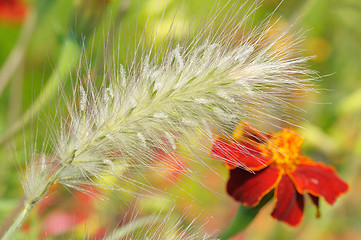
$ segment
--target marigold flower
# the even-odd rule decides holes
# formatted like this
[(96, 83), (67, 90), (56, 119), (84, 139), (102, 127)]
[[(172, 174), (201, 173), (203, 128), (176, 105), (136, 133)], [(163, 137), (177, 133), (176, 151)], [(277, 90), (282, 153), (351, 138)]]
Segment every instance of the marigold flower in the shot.
[(259, 204), (260, 200), (268, 193), (275, 189), (275, 205), (272, 214), (273, 217), (290, 225), (295, 226), (301, 222), (303, 216), (304, 202), (304, 195), (308, 193), (313, 203), (317, 208), (317, 214), (319, 217), (319, 197), (323, 197), (329, 204), (333, 204), (337, 198), (348, 190), (348, 185), (338, 177), (334, 168), (313, 160), (301, 154), (301, 146), (304, 140), (292, 129), (285, 128), (280, 133), (263, 133), (243, 122), (233, 133), (233, 138), (237, 141), (230, 141), (220, 138), (214, 141), (211, 152), (214, 157), (225, 161), (230, 170), (230, 177), (227, 183), (227, 192), (236, 200), (249, 207), (253, 207)]

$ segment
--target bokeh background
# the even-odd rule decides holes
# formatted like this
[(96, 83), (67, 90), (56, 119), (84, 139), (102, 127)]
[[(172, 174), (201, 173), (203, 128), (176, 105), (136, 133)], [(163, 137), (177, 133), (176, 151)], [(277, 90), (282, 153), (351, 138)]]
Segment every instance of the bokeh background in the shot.
[[(26, 149), (39, 150), (47, 134), (47, 121), (53, 119), (61, 109), (57, 84), (61, 83), (65, 95), (71, 96), (71, 83), (76, 75), (76, 69), (83, 50), (91, 66), (95, 76), (104, 69), (104, 56), (111, 54), (106, 46), (116, 46), (119, 50), (119, 62), (125, 64), (130, 49), (134, 49), (137, 39), (151, 37), (154, 32), (146, 30), (157, 26), (157, 46), (162, 46), (162, 40), (166, 39), (170, 29), (177, 39), (187, 38), (194, 30), (183, 27), (201, 22), (215, 9), (224, 7), (226, 13), (228, 8), (242, 5), (243, 1), (209, 0), (205, 1), (151, 0), (28, 0), (0, 0), (0, 221), (5, 227), (9, 217), (19, 205), (23, 196), (19, 175), (25, 169)], [(286, 29), (303, 32), (304, 39), (299, 46), (305, 50), (304, 56), (314, 56), (309, 62), (310, 67), (318, 72), (319, 78), (315, 83), (319, 91), (306, 97), (302, 103), (296, 103), (306, 111), (298, 113), (300, 117), (296, 122), (302, 135), (307, 139), (304, 148), (305, 153), (318, 161), (333, 165), (344, 180), (350, 184), (350, 190), (331, 207), (321, 201), (321, 218), (316, 219), (315, 210), (308, 200), (303, 223), (295, 229), (271, 219), (272, 203), (264, 208), (246, 231), (234, 239), (361, 239), (361, 127), (361, 0), (285, 0), (281, 5), (279, 0), (264, 0), (254, 15), (255, 24), (271, 14), (270, 23), (274, 23), (273, 28)], [(110, 191), (93, 189), (94, 195), (104, 194), (109, 200), (100, 200), (79, 192), (54, 185), (51, 193), (30, 215), (17, 237), (29, 239), (49, 238), (54, 239), (83, 238), (84, 234), (93, 239), (100, 238), (107, 232), (122, 224), (129, 215), (129, 204), (133, 214), (138, 207), (144, 212), (160, 212), (175, 207), (166, 200), (168, 196), (149, 196), (133, 201), (130, 196), (120, 196)], [(161, 178), (154, 177), (153, 184), (181, 197), (174, 212), (185, 216), (185, 223), (196, 217), (196, 225), (202, 225), (205, 232), (214, 233), (226, 227), (231, 221), (237, 206), (226, 194), (224, 188), (228, 170), (220, 163), (214, 161), (212, 168), (218, 169), (217, 173), (206, 168), (197, 169), (202, 183), (195, 183), (194, 179), (177, 176), (178, 172), (171, 169)], [(108, 179), (113, 184), (117, 184), (115, 179)], [(56, 128), (56, 123), (51, 123), (52, 127)], [(175, 170), (183, 166), (174, 166)]]

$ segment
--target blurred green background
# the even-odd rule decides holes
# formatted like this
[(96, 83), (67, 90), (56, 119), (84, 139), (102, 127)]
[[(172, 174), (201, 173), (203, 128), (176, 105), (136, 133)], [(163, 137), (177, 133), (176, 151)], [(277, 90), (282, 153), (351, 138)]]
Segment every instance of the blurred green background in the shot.
[[(5, 222), (23, 196), (19, 175), (25, 166), (25, 145), (37, 152), (42, 149), (42, 143), (47, 135), (47, 120), (56, 119), (59, 94), (55, 86), (60, 82), (63, 87), (63, 95), (71, 96), (71, 84), (76, 76), (76, 67), (83, 51), (92, 67), (95, 76), (105, 68), (102, 59), (110, 54), (104, 46), (109, 44), (118, 48), (120, 53), (119, 62), (125, 65), (129, 49), (134, 49), (137, 39), (152, 36), (147, 31), (157, 24), (158, 45), (160, 48), (173, 23), (174, 36), (181, 39), (189, 35), (185, 29), (177, 25), (186, 26), (192, 22), (199, 23), (211, 12), (218, 8), (225, 7), (225, 12), (233, 4), (242, 5), (242, 1), (211, 0), (205, 1), (149, 0), (52, 0), (12, 1), (12, 8), (7, 8), (5, 1), (0, 0), (0, 194), (0, 222)], [(306, 56), (315, 56), (309, 62), (310, 68), (315, 69), (321, 78), (315, 82), (320, 93), (307, 96), (301, 104), (306, 111), (300, 115), (306, 120), (299, 120), (300, 130), (306, 139), (305, 152), (316, 160), (335, 166), (341, 177), (350, 184), (350, 191), (338, 200), (334, 206), (329, 206), (321, 202), (321, 218), (316, 220), (314, 208), (307, 201), (305, 217), (300, 227), (291, 228), (270, 218), (271, 205), (264, 209), (247, 230), (234, 239), (361, 239), (361, 159), (361, 0), (285, 0), (281, 5), (279, 0), (264, 0), (254, 16), (254, 23), (259, 22), (273, 12), (271, 22), (278, 21), (275, 27), (285, 30), (294, 24), (293, 31), (304, 31), (304, 40), (301, 44)], [(225, 195), (224, 188), (227, 170), (217, 162), (222, 178), (204, 169), (198, 169), (204, 175), (204, 185), (213, 187), (213, 191), (201, 191), (199, 184), (188, 183), (186, 191), (192, 196), (187, 199), (187, 193), (179, 204), (179, 209), (186, 209), (184, 202), (191, 201), (195, 207), (188, 210), (188, 217), (197, 217), (201, 213), (200, 224), (208, 217), (208, 221), (204, 223), (205, 230), (210, 233), (223, 228), (230, 222), (237, 205), (227, 197), (214, 197), (217, 193)], [(33, 214), (22, 232), (30, 239), (37, 239), (44, 230), (54, 213), (74, 211), (73, 198), (78, 194), (59, 187), (59, 192), (44, 215)], [(94, 203), (94, 215), (85, 217), (88, 225), (96, 229), (108, 230), (99, 219), (105, 217), (116, 226), (114, 211), (123, 212), (125, 207), (120, 200), (108, 193), (110, 199), (109, 203)], [(64, 235), (82, 239), (84, 228), (79, 224), (48, 237), (63, 239)], [(145, 198), (139, 204), (145, 209), (153, 210), (160, 206), (166, 206), (160, 197), (157, 201)]]

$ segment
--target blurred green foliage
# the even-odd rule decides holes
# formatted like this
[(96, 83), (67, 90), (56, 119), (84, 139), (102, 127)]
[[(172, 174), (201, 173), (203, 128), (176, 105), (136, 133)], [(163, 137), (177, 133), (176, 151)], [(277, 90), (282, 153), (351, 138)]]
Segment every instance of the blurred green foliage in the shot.
[[(301, 226), (293, 229), (276, 222), (269, 216), (271, 208), (265, 209), (242, 235), (246, 239), (361, 239), (361, 193), (357, 187), (361, 182), (361, 29), (361, 2), (357, 0), (310, 0), (304, 1), (286, 0), (278, 6), (280, 0), (265, 0), (254, 17), (255, 24), (272, 13), (271, 21), (280, 18), (281, 27), (287, 28), (295, 24), (294, 30), (303, 30), (305, 38), (301, 45), (305, 50), (305, 54), (315, 56), (310, 61), (310, 67), (316, 70), (321, 78), (316, 84), (320, 94), (308, 96), (302, 104), (307, 111), (301, 115), (307, 120), (298, 122), (306, 139), (306, 152), (316, 160), (332, 164), (351, 187), (350, 192), (344, 196), (332, 207), (321, 204), (322, 218), (315, 219), (313, 209), (306, 206), (306, 216)], [(46, 4), (41, 0), (28, 1), (28, 14), (37, 14), (37, 21), (31, 35), (27, 36), (30, 45), (25, 49), (25, 55), (4, 91), (0, 96), (0, 136), (4, 134), (32, 105), (43, 90), (52, 73), (57, 70), (59, 57), (67, 39), (73, 39), (80, 51), (84, 46), (87, 59), (91, 62), (95, 76), (99, 76), (105, 65), (99, 59), (109, 57), (108, 49), (104, 47), (109, 39), (109, 43), (120, 50), (119, 63), (127, 64), (127, 56), (136, 46), (136, 40), (151, 37), (145, 28), (160, 23), (157, 34), (165, 37), (174, 22), (183, 25), (200, 22), (214, 9), (226, 6), (227, 0), (198, 1), (154, 0), (131, 1), (121, 0), (108, 1), (92, 0), (96, 7), (89, 10), (88, 5), (74, 0), (56, 0)], [(23, 194), (18, 174), (23, 171), (25, 158), (24, 145), (32, 146), (36, 140), (38, 144), (34, 150), (39, 151), (46, 136), (47, 119), (56, 119), (59, 104), (57, 99), (58, 91), (47, 93), (54, 95), (35, 116), (30, 124), (21, 129), (0, 147), (0, 222), (3, 222), (16, 206)], [(214, 215), (216, 219), (211, 220), (204, 225), (207, 230), (226, 227), (231, 220), (232, 213), (237, 206), (228, 199), (214, 197), (214, 192), (201, 190), (199, 184), (195, 184), (189, 179), (183, 181), (183, 192), (198, 200), (189, 216), (196, 216), (202, 211), (206, 217)], [(20, 24), (0, 22), (0, 69), (6, 61), (23, 30)], [(220, 176), (213, 175), (206, 170), (198, 170), (206, 176), (204, 185), (213, 187), (216, 192), (225, 195), (224, 188), (226, 173), (225, 169), (220, 170)], [(64, 90), (63, 94), (71, 96), (71, 79), (77, 76), (73, 68), (63, 83)], [(33, 239), (37, 237), (42, 221), (32, 215)], [(99, 211), (105, 211), (104, 216), (120, 209), (102, 203)], [(175, 28), (175, 36), (181, 38), (187, 35), (184, 28)], [(145, 200), (142, 207), (152, 209), (155, 202)], [(123, 203), (110, 196), (112, 206)], [(185, 200), (180, 201), (179, 208), (184, 208), (181, 202), (194, 201), (184, 196)], [(243, 1), (230, 1), (228, 8), (235, 2), (240, 6)], [(215, 163), (215, 168), (222, 168), (221, 164)], [(174, 193), (182, 195), (178, 187)], [(162, 48), (162, 43), (158, 42), (156, 46)], [(74, 55), (74, 62), (80, 56)], [(56, 128), (56, 124), (50, 127)]]

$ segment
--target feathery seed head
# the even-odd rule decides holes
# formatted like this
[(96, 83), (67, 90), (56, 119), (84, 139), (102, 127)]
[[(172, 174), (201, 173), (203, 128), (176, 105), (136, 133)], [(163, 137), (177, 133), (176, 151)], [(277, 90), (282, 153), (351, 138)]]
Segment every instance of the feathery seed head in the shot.
[[(93, 178), (101, 178), (105, 175), (114, 175), (116, 169), (146, 168), (159, 150), (166, 152), (176, 150), (179, 142), (184, 141), (183, 137), (200, 131), (209, 139), (213, 138), (213, 129), (224, 135), (229, 135), (230, 130), (241, 120), (261, 122), (273, 119), (288, 121), (286, 113), (282, 112), (283, 108), (291, 106), (290, 100), (300, 94), (309, 91), (313, 74), (305, 65), (307, 58), (296, 56), (298, 39), (277, 45), (284, 37), (286, 33), (280, 32), (277, 36), (272, 30), (272, 38), (268, 38), (271, 28), (264, 26), (257, 26), (247, 31), (247, 19), (236, 20), (237, 11), (228, 20), (214, 19), (194, 36), (181, 40), (170, 40), (158, 52), (152, 42), (146, 47), (146, 52), (135, 52), (127, 67), (113, 62), (105, 67), (103, 88), (99, 89), (90, 84), (85, 86), (80, 84), (71, 101), (80, 97), (79, 105), (69, 103), (69, 122), (57, 132), (57, 138), (53, 145), (55, 158), (60, 167), (55, 180), (71, 186), (78, 186), (86, 181), (93, 183)], [(295, 53), (281, 51), (295, 47)], [(215, 20), (221, 20), (223, 25), (216, 27)], [(29, 174), (33, 174), (31, 168)]]

